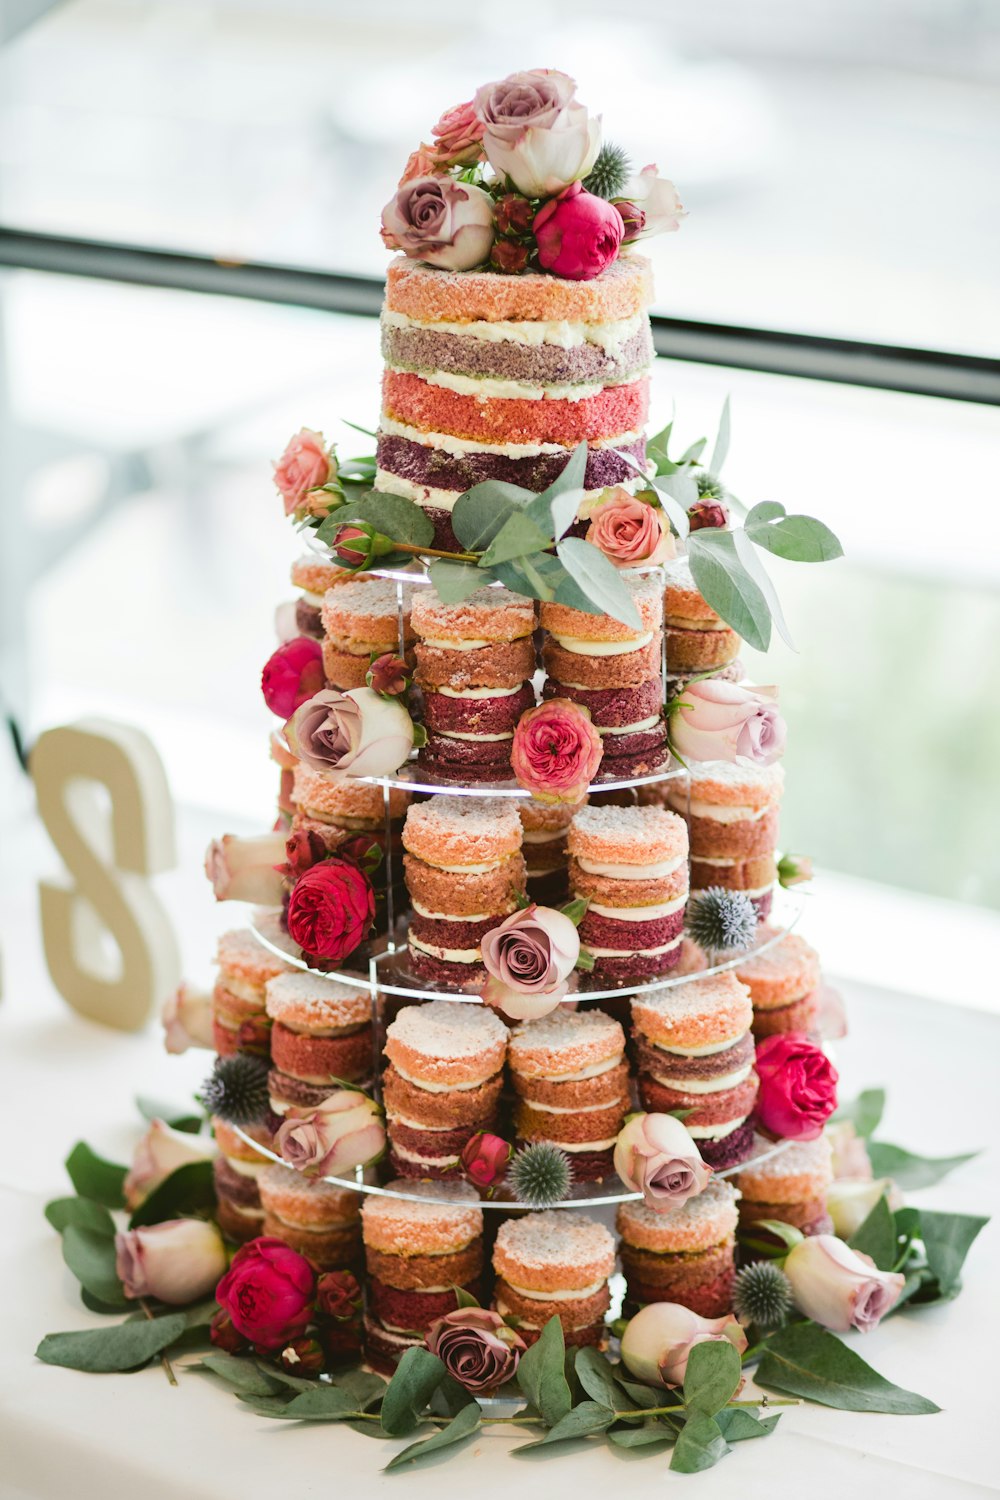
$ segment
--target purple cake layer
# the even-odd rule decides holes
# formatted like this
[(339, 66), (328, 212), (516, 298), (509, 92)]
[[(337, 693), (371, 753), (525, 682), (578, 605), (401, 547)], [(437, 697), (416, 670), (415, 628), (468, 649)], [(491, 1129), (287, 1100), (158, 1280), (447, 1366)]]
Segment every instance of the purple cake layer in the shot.
[[(501, 453), (473, 452), (456, 456), (405, 437), (380, 432), (377, 439), (377, 463), (379, 468), (419, 485), (462, 493), (481, 481), (495, 479), (516, 484), (539, 493), (553, 482), (565, 467), (570, 453), (549, 453), (513, 458)], [(634, 463), (645, 463), (645, 440), (639, 439), (620, 448), (589, 448), (583, 487), (593, 490), (622, 483), (636, 474)]]
[(454, 731), (483, 735), (508, 732), (514, 729), (522, 713), (535, 705), (534, 692), (530, 683), (525, 681), (516, 693), (482, 698), (458, 698), (430, 691), (424, 693), (424, 722), (430, 731)]
[(668, 746), (664, 743), (645, 751), (629, 754), (610, 754), (611, 747), (605, 744), (605, 752), (600, 765), (597, 778), (598, 783), (604, 782), (629, 780), (656, 773), (667, 768), (671, 759)]
[[(455, 1310), (459, 1306), (457, 1290), (450, 1287), (442, 1291), (430, 1292), (397, 1289), (372, 1276), (368, 1283), (368, 1302), (370, 1314), (387, 1327), (415, 1332), (424, 1332), (434, 1320)], [(481, 1282), (477, 1280), (467, 1284), (463, 1289), (478, 1301), (482, 1294)]]
[(717, 1170), (723, 1170), (746, 1161), (752, 1154), (754, 1135), (754, 1129), (751, 1121), (747, 1120), (728, 1135), (719, 1140), (698, 1139), (697, 1144), (699, 1152), (706, 1164)]
[(260, 1207), (260, 1197), (258, 1185), (255, 1178), (239, 1172), (231, 1165), (224, 1156), (217, 1156), (213, 1163), (214, 1184), (218, 1195), (223, 1196), (241, 1207), (256, 1208)]
[(467, 964), (440, 959), (412, 947), (408, 948), (408, 962), (412, 973), (419, 978), (470, 992), (482, 989), (487, 979), (486, 968), (480, 963)]
[(514, 775), (508, 759), (493, 764), (460, 762), (452, 763), (438, 759), (424, 749), (419, 754), (418, 761), (421, 768), (428, 776), (433, 776), (436, 782), (467, 786), (474, 784), (490, 784), (511, 781)]
[(493, 740), (484, 738), (469, 740), (452, 738), (431, 730), (428, 735), (424, 758), (427, 762), (450, 766), (473, 767), (496, 765), (508, 765), (513, 739)]
[(654, 727), (627, 733), (606, 733), (602, 735), (605, 756), (619, 760), (632, 759), (659, 750), (665, 745), (667, 738), (666, 716), (662, 715)]
[(651, 949), (665, 945), (682, 932), (684, 924), (684, 908), (673, 913), (650, 921), (623, 921), (587, 910), (579, 926), (580, 942), (589, 947), (613, 948), (625, 954), (633, 954), (642, 949)]
[[(308, 1108), (317, 1106), (330, 1095), (334, 1085), (314, 1085), (295, 1078), (273, 1068), (268, 1075), (268, 1091), (272, 1100), (287, 1106), (304, 1107)], [(359, 1083), (355, 1086), (365, 1091), (370, 1085), (370, 1079)]]
[(496, 342), (427, 329), (382, 326), (382, 352), (387, 365), (419, 372), (440, 370), (468, 375), (534, 383), (619, 382), (635, 377), (649, 365), (654, 355), (649, 324), (644, 324), (611, 356), (596, 344), (587, 343), (566, 349), (554, 344), (525, 345), (509, 341)]
[(665, 953), (651, 956), (630, 953), (621, 957), (596, 956), (592, 975), (619, 984), (645, 982), (667, 972), (678, 963), (680, 955), (680, 944)]
[(661, 712), (663, 691), (660, 678), (656, 677), (635, 687), (592, 689), (565, 685), (551, 678), (546, 680), (543, 690), (543, 698), (565, 698), (589, 709), (593, 723), (598, 727), (615, 727), (639, 722)]
[(303, 598), (298, 598), (295, 603), (295, 612), (296, 626), (300, 634), (320, 640), (324, 639), (324, 629), (322, 621), (320, 608), (311, 604)]
[(686, 1080), (703, 1081), (718, 1077), (723, 1078), (754, 1062), (755, 1050), (753, 1037), (748, 1031), (732, 1045), (721, 1051), (698, 1056), (687, 1056), (677, 1053), (672, 1053), (648, 1043), (639, 1032), (634, 1038), (638, 1069), (642, 1071), (670, 1078), (680, 1088)]
[(435, 947), (458, 949), (478, 948), (484, 936), (507, 918), (503, 915), (489, 916), (480, 921), (466, 920), (442, 920), (424, 916), (414, 910), (410, 922), (410, 932), (420, 940)]
[(396, 1178), (405, 1178), (423, 1180), (428, 1179), (438, 1181), (461, 1176), (460, 1163), (443, 1166), (427, 1161), (415, 1161), (397, 1154), (390, 1145), (388, 1152), (388, 1160), (392, 1176)]
[(444, 1130), (422, 1129), (390, 1119), (388, 1123), (388, 1132), (391, 1143), (396, 1149), (426, 1157), (437, 1157), (458, 1156), (470, 1138), (481, 1130), (490, 1127), (476, 1124)]

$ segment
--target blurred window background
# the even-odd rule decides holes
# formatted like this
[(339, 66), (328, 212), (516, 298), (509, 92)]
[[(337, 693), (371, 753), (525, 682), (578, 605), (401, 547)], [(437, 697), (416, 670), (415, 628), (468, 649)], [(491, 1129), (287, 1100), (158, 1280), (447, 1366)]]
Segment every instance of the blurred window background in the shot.
[[(89, 0), (0, 0), (0, 224), (5, 229), (331, 272), (382, 276), (378, 215), (405, 158), (441, 111), (487, 78), (542, 62), (574, 73), (582, 100), (602, 107), (607, 135), (674, 178), (691, 213), (680, 234), (653, 241), (659, 311), (672, 318), (992, 358), (1000, 347), (1000, 86), (1000, 6), (985, 0), (634, 0), (624, 21), (601, 5), (509, 1), (502, 12), (442, 0), (430, 10), (396, 0)], [(368, 446), (341, 421), (376, 426), (380, 361), (373, 319), (8, 268), (0, 278), (0, 687), (28, 742), (44, 725), (99, 711), (146, 727), (164, 757), (177, 799), (262, 823), (275, 794), (258, 679), (295, 546), (269, 481), (269, 461), (301, 424), (322, 428), (349, 455)], [(656, 361), (652, 431), (674, 414), (682, 443), (712, 431), (725, 395), (732, 395), (734, 442), (724, 479), (745, 502), (772, 499), (823, 517), (841, 536), (847, 558), (819, 569), (771, 564), (800, 653), (776, 645), (765, 663), (744, 655), (756, 680), (779, 681), (791, 730), (783, 842), (848, 877), (1000, 909), (1000, 422), (996, 406), (665, 359)]]

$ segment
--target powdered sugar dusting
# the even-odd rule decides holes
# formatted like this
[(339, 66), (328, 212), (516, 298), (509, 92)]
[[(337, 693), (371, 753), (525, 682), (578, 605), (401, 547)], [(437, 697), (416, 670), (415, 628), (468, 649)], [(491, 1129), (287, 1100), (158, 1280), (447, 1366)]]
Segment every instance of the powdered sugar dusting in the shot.
[(507, 1027), (489, 1007), (470, 1004), (456, 1004), (446, 1001), (433, 1001), (426, 1004), (406, 1006), (387, 1028), (386, 1036), (423, 1055), (439, 1060), (472, 1057), (487, 1049), (506, 1042), (508, 1034)]
[(712, 1177), (703, 1191), (679, 1206), (675, 1205), (661, 1211), (652, 1209), (642, 1202), (626, 1202), (620, 1205), (618, 1212), (619, 1228), (623, 1230), (631, 1225), (648, 1232), (662, 1230), (676, 1231), (683, 1227), (707, 1224), (714, 1221), (728, 1209), (732, 1209), (732, 1221), (725, 1228), (734, 1228), (736, 1221), (735, 1205), (740, 1195), (728, 1180)]
[(336, 1026), (358, 1025), (371, 1019), (371, 1000), (366, 991), (307, 973), (298, 971), (280, 975), (267, 983), (266, 990), (266, 1013), (275, 1020), (292, 1019), (307, 1025)]
[(571, 1267), (581, 1264), (601, 1263), (607, 1266), (606, 1275), (610, 1275), (614, 1264), (615, 1242), (608, 1230), (598, 1222), (573, 1212), (548, 1211), (530, 1213), (521, 1218), (504, 1222), (498, 1231), (496, 1245), (507, 1257), (527, 1267)]
[(249, 929), (233, 929), (222, 934), (218, 940), (216, 962), (220, 968), (238, 974), (251, 970), (254, 977), (261, 985), (271, 978), (285, 973), (287, 967), (283, 961), (267, 949)]
[[(756, 1133), (753, 1143), (753, 1156), (744, 1164), (743, 1171), (750, 1178), (767, 1178), (776, 1180), (792, 1176), (818, 1174), (829, 1176), (831, 1172), (832, 1148), (826, 1136), (822, 1135), (811, 1141), (782, 1141), (780, 1150), (776, 1150), (776, 1142)], [(754, 1159), (759, 1156), (768, 1158), (757, 1163)]]
[(669, 1018), (712, 1016), (719, 1011), (724, 1011), (747, 1000), (749, 991), (731, 971), (696, 978), (685, 984), (660, 990), (652, 989), (632, 998), (633, 1017), (644, 1010)]
[[(388, 1190), (406, 1193), (405, 1199), (376, 1195), (365, 1195), (362, 1207), (362, 1218), (365, 1232), (372, 1225), (418, 1223), (439, 1227), (443, 1231), (464, 1233), (469, 1239), (482, 1232), (483, 1219), (478, 1192), (470, 1183), (463, 1181), (437, 1181), (406, 1179), (387, 1183)], [(449, 1205), (420, 1199), (453, 1199)]]
[(670, 857), (686, 855), (688, 844), (686, 825), (680, 815), (655, 806), (621, 807), (613, 805), (588, 806), (574, 814), (569, 830), (567, 843), (570, 853), (592, 860), (637, 865), (660, 862)]
[(599, 1010), (572, 1012), (561, 1006), (547, 1016), (521, 1024), (515, 1030), (509, 1042), (509, 1059), (513, 1069), (524, 1066), (535, 1053), (557, 1054), (556, 1061), (572, 1072), (575, 1056), (579, 1057), (582, 1066), (598, 1057), (603, 1059), (624, 1051), (625, 1039), (620, 1023)]
[[(324, 600), (324, 621), (328, 613), (331, 619), (339, 615), (356, 615), (381, 617), (398, 615), (397, 581), (387, 578), (368, 577), (340, 585), (329, 591)], [(402, 584), (404, 613), (410, 612), (415, 585)]]
[(519, 843), (521, 828), (516, 806), (509, 799), (436, 796), (427, 801), (411, 806), (407, 814), (404, 836), (412, 830), (424, 830), (428, 833), (468, 839), (481, 839), (492, 845), (500, 837), (505, 843), (513, 837)]

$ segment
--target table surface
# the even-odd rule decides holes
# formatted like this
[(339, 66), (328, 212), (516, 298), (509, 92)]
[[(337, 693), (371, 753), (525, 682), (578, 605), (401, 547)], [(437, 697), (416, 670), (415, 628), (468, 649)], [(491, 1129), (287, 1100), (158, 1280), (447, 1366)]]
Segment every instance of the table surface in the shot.
[[(523, 1485), (531, 1500), (549, 1485), (626, 1485), (638, 1500), (676, 1481), (708, 1500), (737, 1489), (744, 1500), (839, 1496), (850, 1486), (861, 1499), (893, 1484), (911, 1500), (991, 1494), (1000, 1489), (989, 1415), (995, 1397), (988, 1362), (997, 1334), (996, 1225), (989, 1226), (971, 1251), (963, 1295), (953, 1305), (902, 1314), (857, 1343), (881, 1374), (932, 1398), (944, 1409), (934, 1416), (902, 1417), (846, 1413), (809, 1405), (787, 1409), (774, 1437), (742, 1444), (715, 1469), (694, 1479), (669, 1474), (666, 1455), (640, 1457), (603, 1446), (573, 1445), (542, 1458), (517, 1461), (501, 1451), (524, 1439), (497, 1428), (462, 1450), (397, 1476), (378, 1472), (398, 1446), (324, 1424), (293, 1427), (259, 1418), (205, 1376), (179, 1369), (179, 1387), (169, 1387), (158, 1365), (132, 1375), (91, 1376), (41, 1365), (31, 1355), (43, 1333), (94, 1325), (61, 1261), (58, 1239), (41, 1216), (45, 1200), (69, 1190), (60, 1162), (81, 1136), (109, 1155), (125, 1160), (141, 1127), (132, 1102), (137, 1092), (180, 1104), (206, 1075), (206, 1053), (166, 1058), (155, 1027), (133, 1036), (106, 1030), (75, 1016), (54, 994), (42, 965), (32, 885), (4, 882), (4, 991), (0, 1017), (0, 1284), (6, 1291), (0, 1357), (0, 1497), (72, 1495), (80, 1500), (141, 1495), (143, 1500), (232, 1500), (291, 1490), (299, 1500), (326, 1495), (347, 1477), (360, 1479), (368, 1493), (399, 1486), (419, 1500), (447, 1485), (488, 1499)], [(844, 985), (851, 1031), (836, 1053), (845, 1099), (866, 1086), (889, 1086), (884, 1138), (935, 1156), (993, 1144), (996, 1135), (999, 1016), (851, 983)], [(989, 1152), (913, 1200), (964, 1212), (991, 1213), (999, 1195)], [(210, 953), (212, 931), (227, 923), (181, 878), (174, 891), (184, 910), (183, 947)]]

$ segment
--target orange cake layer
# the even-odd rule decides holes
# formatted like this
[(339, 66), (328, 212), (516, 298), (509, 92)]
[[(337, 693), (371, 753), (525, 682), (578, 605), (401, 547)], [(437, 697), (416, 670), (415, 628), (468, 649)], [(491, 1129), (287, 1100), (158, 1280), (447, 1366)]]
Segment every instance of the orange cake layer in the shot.
[(383, 376), (383, 406), (388, 418), (425, 432), (444, 433), (461, 438), (487, 442), (520, 443), (558, 443), (570, 447), (582, 440), (593, 440), (641, 430), (648, 414), (648, 378), (623, 385), (606, 387), (596, 395), (578, 401), (469, 396), (457, 393), (413, 374), (386, 370)]
[(577, 282), (537, 273), (513, 276), (487, 272), (449, 272), (423, 265), (401, 256), (392, 261), (387, 269), (386, 307), (422, 322), (526, 321), (551, 320), (596, 323), (624, 320), (644, 310), (653, 296), (651, 265), (643, 256), (623, 255), (596, 279)]

